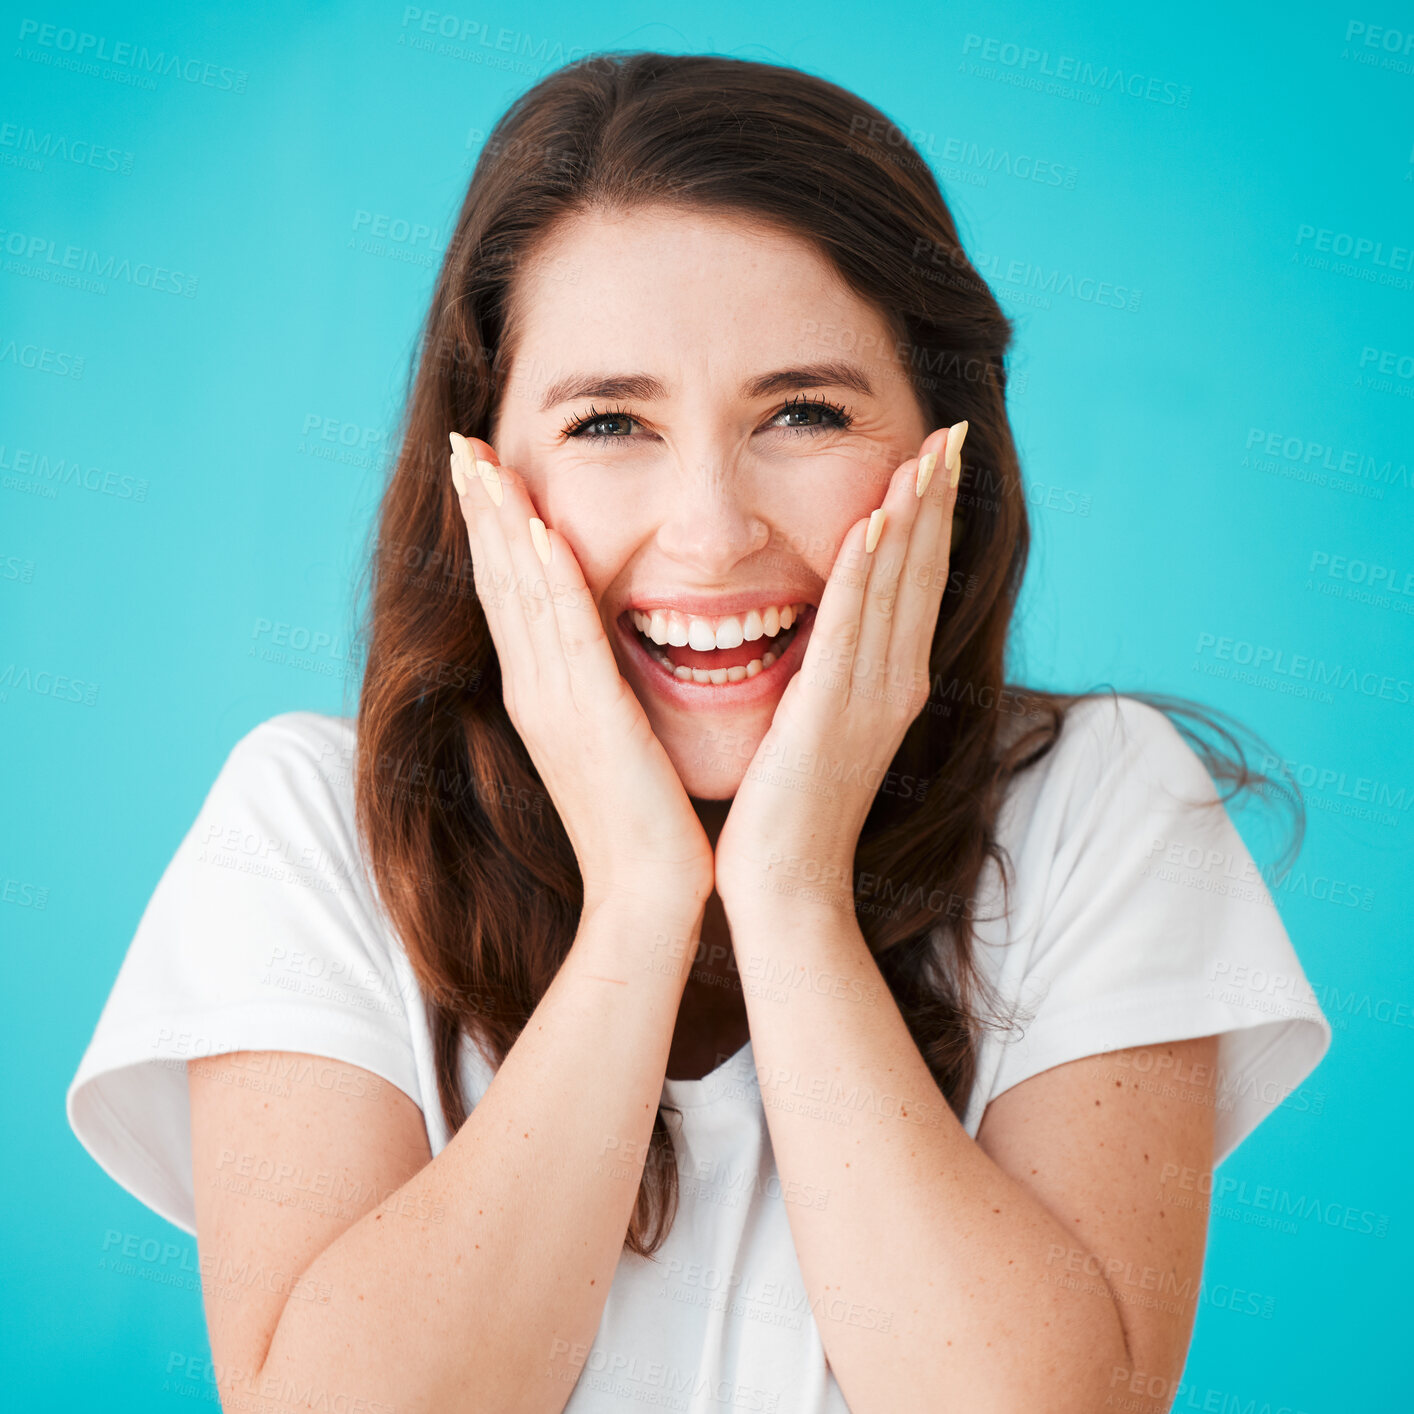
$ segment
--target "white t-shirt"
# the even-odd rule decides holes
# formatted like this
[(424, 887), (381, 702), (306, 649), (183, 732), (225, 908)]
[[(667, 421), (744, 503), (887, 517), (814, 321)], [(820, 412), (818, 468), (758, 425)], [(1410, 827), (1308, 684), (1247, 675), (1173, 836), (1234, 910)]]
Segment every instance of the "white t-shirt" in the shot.
[[(1135, 699), (1102, 697), (1075, 708), (1050, 754), (1014, 782), (997, 826), (1015, 868), (1010, 919), (978, 924), (977, 957), (1004, 1000), (1022, 1008), (1012, 1032), (984, 1031), (965, 1131), (975, 1138), (988, 1101), (1017, 1083), (1068, 1060), (1128, 1047), (1220, 1033), (1216, 1163), (1310, 1075), (1332, 1037), (1259, 872), (1224, 810), (1186, 811), (1182, 802), (1216, 796), (1203, 764), (1164, 715)], [(422, 1110), (434, 1158), (447, 1143), (419, 986), (357, 860), (352, 784), (355, 720), (293, 711), (260, 723), (236, 744), (149, 902), (66, 1098), (69, 1122), (84, 1147), (119, 1184), (187, 1233), (195, 1233), (186, 1060), (232, 1050), (283, 1050), (355, 1063), (406, 1093)], [(656, 1261), (623, 1255), (567, 1414), (601, 1414), (639, 1401), (694, 1413), (720, 1407), (788, 1414), (848, 1414), (822, 1348), (819, 1320), (885, 1321), (886, 1313), (811, 1311), (789, 1231), (786, 1202), (826, 1201), (806, 1185), (782, 1193), (749, 1045), (701, 1080), (664, 1080), (663, 1098), (681, 1109), (679, 1211)], [(494, 1076), (468, 1039), (462, 1061), (468, 1106), (482, 1096)], [(988, 865), (979, 901), (982, 918), (1001, 913), (996, 870)], [(278, 1087), (280, 1077), (253, 1073), (249, 1083)]]

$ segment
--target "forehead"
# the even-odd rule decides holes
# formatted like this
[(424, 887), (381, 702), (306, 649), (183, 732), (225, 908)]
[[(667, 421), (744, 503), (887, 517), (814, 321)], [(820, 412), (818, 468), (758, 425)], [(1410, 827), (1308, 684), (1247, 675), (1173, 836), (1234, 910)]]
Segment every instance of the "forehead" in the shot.
[(852, 347), (858, 361), (868, 362), (867, 350), (887, 350), (891, 344), (885, 315), (849, 289), (825, 254), (809, 241), (744, 214), (652, 206), (625, 212), (584, 212), (565, 219), (540, 242), (513, 282), (511, 304), (516, 363), (529, 375), (528, 360), (552, 377), (569, 363), (592, 357), (596, 367), (629, 366), (671, 379), (674, 369), (730, 368), (734, 373), (766, 362), (818, 357)]

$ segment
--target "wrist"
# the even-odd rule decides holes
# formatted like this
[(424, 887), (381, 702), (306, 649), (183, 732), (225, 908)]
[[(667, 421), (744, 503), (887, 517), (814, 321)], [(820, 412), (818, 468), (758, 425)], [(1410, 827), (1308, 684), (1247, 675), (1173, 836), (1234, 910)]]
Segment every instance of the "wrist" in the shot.
[(857, 923), (852, 877), (817, 878), (809, 880), (762, 871), (748, 886), (722, 893), (723, 910), (734, 936), (748, 928), (755, 931), (831, 925), (841, 922)]
[(678, 988), (684, 986), (699, 949), (704, 910), (678, 900), (675, 906), (648, 895), (634, 895), (620, 891), (606, 898), (585, 902), (572, 952), (598, 973), (607, 968), (613, 977), (626, 981), (646, 982), (656, 979)]
[(813, 851), (807, 854), (775, 849), (757, 854), (748, 868), (735, 870), (718, 868), (717, 889), (729, 920), (733, 918), (796, 916), (806, 913), (854, 917), (855, 872), (853, 854)]
[(660, 932), (677, 935), (700, 930), (710, 889), (706, 894), (697, 889), (675, 890), (638, 882), (632, 883), (586, 883), (581, 917), (617, 921), (645, 934)]

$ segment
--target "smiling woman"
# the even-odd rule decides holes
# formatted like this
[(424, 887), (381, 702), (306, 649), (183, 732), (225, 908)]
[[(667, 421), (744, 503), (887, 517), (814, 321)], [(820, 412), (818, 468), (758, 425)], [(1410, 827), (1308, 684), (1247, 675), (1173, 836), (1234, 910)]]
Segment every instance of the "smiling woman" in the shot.
[[(703, 733), (724, 727), (760, 742), (785, 682), (803, 660), (813, 615), (847, 524), (874, 509), (893, 469), (919, 445), (929, 429), (880, 309), (849, 288), (818, 248), (777, 224), (731, 212), (636, 205), (594, 209), (558, 221), (522, 265), (510, 292), (500, 357), (512, 395), (499, 401), (488, 436), (512, 467), (523, 468), (530, 499), (567, 538), (604, 620), (627, 644), (620, 663), (692, 797), (729, 799), (737, 778), (692, 755)], [(859, 332), (860, 352), (832, 355), (811, 331), (822, 322)], [(593, 276), (569, 285), (552, 273), (567, 266)], [(649, 614), (649, 649), (636, 631), (633, 615)], [(651, 613), (663, 614), (653, 635)]]
[[(1167, 1410), (1189, 1345), (1203, 1264), (1210, 1172), (1312, 1071), (1332, 1033), (1213, 778), (1254, 785), (1237, 737), (1179, 700), (1030, 690), (1006, 679), (1006, 647), (1029, 548), (1025, 495), (1005, 403), (1010, 324), (967, 258), (932, 174), (887, 117), (845, 90), (796, 70), (711, 56), (602, 55), (551, 74), (509, 108), (478, 161), (431, 301), (373, 556), (367, 666), (356, 720), (291, 711), (240, 740), (152, 899), (67, 1101), (75, 1132), (120, 1183), (200, 1239), (208, 1322), (224, 1401), (593, 1413), (645, 1402), (830, 1414), (969, 1408), (1090, 1414), (1119, 1389), (1127, 1410)], [(1168, 714), (1216, 726), (1220, 752)]]

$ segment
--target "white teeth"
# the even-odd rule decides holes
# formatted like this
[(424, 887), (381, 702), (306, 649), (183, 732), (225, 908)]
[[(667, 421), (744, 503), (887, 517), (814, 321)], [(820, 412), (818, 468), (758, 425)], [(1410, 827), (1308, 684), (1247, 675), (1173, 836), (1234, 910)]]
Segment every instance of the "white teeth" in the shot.
[(779, 656), (776, 652), (767, 651), (761, 658), (751, 659), (744, 667), (739, 665), (726, 669), (703, 670), (673, 664), (666, 654), (652, 651), (650, 656), (679, 680), (720, 685), (729, 682), (737, 682), (753, 677), (776, 662)]
[(650, 612), (634, 609), (631, 615), (635, 627), (658, 645), (690, 646), (699, 651), (734, 648), (745, 642), (753, 642), (762, 637), (774, 637), (791, 626), (808, 606), (803, 603), (748, 610), (745, 616), (727, 616), (714, 620), (656, 608)]
[[(749, 610), (744, 617), (730, 616), (716, 621), (715, 628), (712, 621), (661, 609), (651, 611), (633, 610), (631, 616), (634, 626), (657, 646), (688, 646), (699, 651), (735, 648), (744, 643), (782, 635), (796, 624), (808, 606), (803, 603)], [(779, 645), (744, 665), (707, 670), (674, 665), (665, 652), (649, 648), (649, 655), (678, 680), (700, 684), (724, 685), (752, 678), (776, 662), (780, 656)]]
[(720, 649), (729, 649), (738, 647), (744, 642), (744, 631), (742, 621), (735, 617), (730, 617), (721, 621), (717, 628), (715, 636), (715, 648)]

